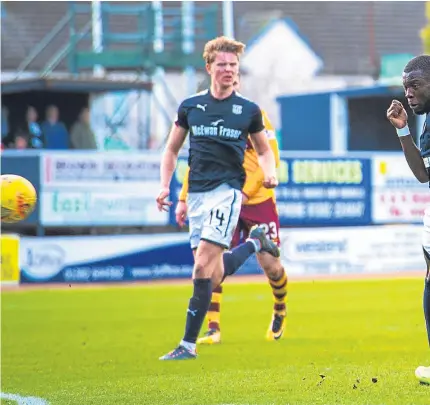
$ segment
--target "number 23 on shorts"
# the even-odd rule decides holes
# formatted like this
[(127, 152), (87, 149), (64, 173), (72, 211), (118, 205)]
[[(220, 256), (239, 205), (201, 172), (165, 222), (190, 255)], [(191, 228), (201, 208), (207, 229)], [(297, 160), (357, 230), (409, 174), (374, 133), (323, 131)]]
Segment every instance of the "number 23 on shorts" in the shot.
[(267, 224), (268, 223), (261, 223), (259, 226), (263, 228), (267, 236), (272, 240), (276, 240), (278, 237), (277, 224), (273, 221), (272, 221)]

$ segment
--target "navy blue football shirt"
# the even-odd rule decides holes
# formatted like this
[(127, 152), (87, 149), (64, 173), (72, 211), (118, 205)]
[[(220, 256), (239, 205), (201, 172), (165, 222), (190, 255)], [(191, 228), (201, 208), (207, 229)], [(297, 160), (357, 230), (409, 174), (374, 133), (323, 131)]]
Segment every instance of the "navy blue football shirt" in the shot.
[[(429, 160), (430, 156), (430, 118), (428, 113), (427, 112), (426, 117), (426, 118), (420, 138), (420, 152), (423, 159), (428, 174), (430, 179), (430, 164)], [(429, 186), (430, 188), (430, 183)]]
[(228, 98), (220, 100), (213, 97), (209, 90), (205, 90), (184, 100), (179, 107), (177, 117), (176, 124), (189, 131), (190, 143), (188, 163), (190, 168), (189, 179), (189, 192), (200, 192), (212, 190), (222, 184), (227, 184), (236, 189), (241, 190), (244, 184), (246, 175), (243, 167), (244, 153), (247, 141), (248, 135), (262, 131), (264, 127), (261, 111), (256, 104), (237, 93), (233, 92)]
[(430, 118), (428, 113), (427, 112), (426, 117), (426, 118), (420, 138), (420, 148), (421, 156), (424, 157), (429, 157), (430, 155)]

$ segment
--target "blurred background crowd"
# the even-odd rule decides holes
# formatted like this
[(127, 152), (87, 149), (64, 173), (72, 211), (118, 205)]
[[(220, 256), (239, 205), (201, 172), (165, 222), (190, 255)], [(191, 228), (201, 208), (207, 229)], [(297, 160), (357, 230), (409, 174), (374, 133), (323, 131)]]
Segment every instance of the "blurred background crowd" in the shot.
[(1, 148), (21, 150), (28, 149), (47, 149), (58, 150), (81, 149), (97, 149), (94, 133), (91, 128), (89, 110), (87, 106), (83, 108), (73, 124), (69, 130), (61, 119), (60, 112), (57, 106), (50, 104), (42, 114), (33, 106), (28, 106), (25, 114), (20, 121), (11, 124), (9, 117), (9, 111), (6, 106), (2, 106), (1, 113)]

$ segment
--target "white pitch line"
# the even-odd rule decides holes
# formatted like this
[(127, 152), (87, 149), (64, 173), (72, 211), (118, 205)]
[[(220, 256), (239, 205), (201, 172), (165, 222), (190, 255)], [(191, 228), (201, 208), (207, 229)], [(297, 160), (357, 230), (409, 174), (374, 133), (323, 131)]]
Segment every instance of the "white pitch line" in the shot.
[(48, 402), (42, 398), (36, 397), (26, 397), (16, 394), (12, 394), (0, 392), (0, 398), (3, 399), (17, 402), (18, 405), (49, 405), (49, 402)]

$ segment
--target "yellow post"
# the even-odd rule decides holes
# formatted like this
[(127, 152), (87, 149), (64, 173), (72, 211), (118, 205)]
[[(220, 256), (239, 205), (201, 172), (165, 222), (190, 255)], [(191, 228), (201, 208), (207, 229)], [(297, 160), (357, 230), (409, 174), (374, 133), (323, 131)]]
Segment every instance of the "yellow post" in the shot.
[(18, 285), (20, 281), (20, 268), (19, 253), (20, 239), (18, 235), (11, 234), (7, 235), (1, 235), (0, 243), (1, 257), (1, 285)]
[(423, 44), (423, 48), (424, 54), (430, 55), (430, 3), (428, 0), (425, 5), (425, 11), (427, 23), (425, 27), (421, 30), (420, 34)]

